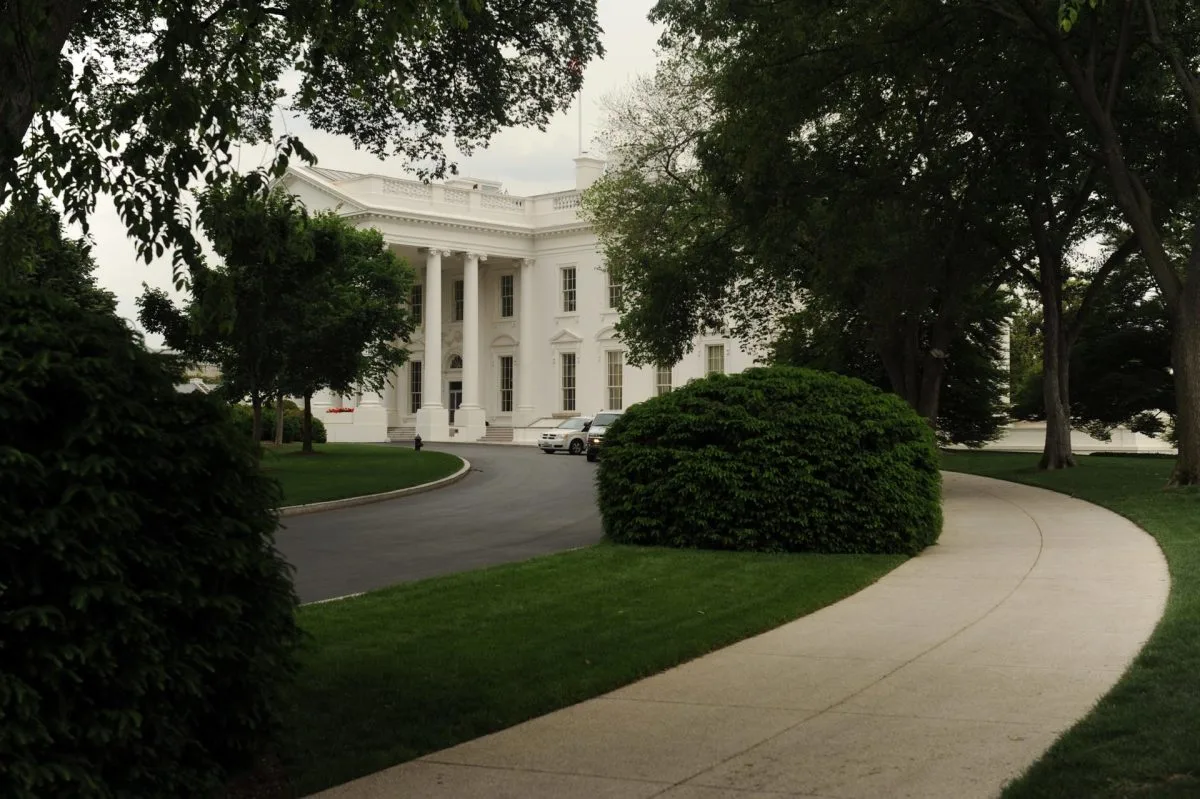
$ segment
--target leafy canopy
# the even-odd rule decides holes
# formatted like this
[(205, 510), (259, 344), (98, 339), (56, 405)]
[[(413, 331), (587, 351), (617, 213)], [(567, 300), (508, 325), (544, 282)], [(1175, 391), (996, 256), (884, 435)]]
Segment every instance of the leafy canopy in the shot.
[[(268, 142), (285, 98), (313, 129), (345, 136), (378, 157), (395, 156), (425, 174), (439, 176), (452, 168), (444, 149), (447, 138), (466, 153), (506, 126), (544, 126), (581, 86), (583, 65), (602, 54), (594, 0), (269, 0), (203, 0), (181, 3), (164, 0), (9, 0), (0, 6), (0, 205), (12, 191), (29, 191), (41, 180), (62, 199), (70, 219), (85, 221), (98, 193), (109, 193), (146, 260), (178, 243), (177, 257), (192, 260), (199, 256), (180, 195), (197, 181), (236, 171), (234, 144)], [(314, 158), (295, 135), (281, 137), (268, 173), (280, 175), (291, 157)]]

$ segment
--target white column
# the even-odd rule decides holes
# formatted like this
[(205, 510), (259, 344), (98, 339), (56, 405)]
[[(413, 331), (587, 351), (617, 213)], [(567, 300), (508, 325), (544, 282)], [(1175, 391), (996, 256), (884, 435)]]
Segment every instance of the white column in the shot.
[(517, 412), (515, 422), (518, 426), (529, 426), (537, 417), (534, 399), (533, 378), (535, 301), (534, 296), (535, 279), (534, 272), (536, 263), (534, 259), (522, 259), (520, 273), (519, 344), (517, 366), (518, 377)]
[(427, 254), (426, 274), (424, 288), (424, 316), (423, 327), (424, 349), (424, 380), (422, 406), (437, 409), (443, 408), (442, 399), (442, 312), (443, 308), (442, 293), (442, 259), (449, 252), (438, 250), (430, 250)]
[[(442, 392), (442, 258), (450, 254), (442, 250), (429, 250), (427, 253), (423, 303), (423, 328), (424, 350), (422, 362), (422, 403), (417, 412), (416, 428), (423, 441), (450, 441), (448, 411), (441, 402)], [(402, 388), (399, 393), (402, 399), (407, 397), (407, 391)]]
[(456, 424), (462, 431), (460, 438), (465, 441), (472, 441), (482, 437), (486, 433), (485, 424), (486, 412), (481, 405), (479, 333), (480, 329), (479, 308), (479, 263), (486, 260), (486, 255), (470, 252), (465, 254), (464, 263), (463, 375), (463, 403), (456, 413)]

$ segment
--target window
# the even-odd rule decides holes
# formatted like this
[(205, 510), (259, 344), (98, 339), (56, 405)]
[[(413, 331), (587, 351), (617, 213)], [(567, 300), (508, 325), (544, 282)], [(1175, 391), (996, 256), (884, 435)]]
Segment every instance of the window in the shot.
[(409, 377), (410, 375), (410, 412), (415, 413), (419, 410), (422, 405), (423, 381), (423, 363), (420, 361), (412, 361), (410, 364)]
[(607, 408), (611, 410), (623, 410), (623, 379), (624, 353), (620, 351), (606, 351), (608, 400)]
[(454, 281), (454, 321), (463, 321), (464, 317), (465, 299), (465, 285), (463, 280)]
[(619, 309), (622, 293), (622, 287), (620, 283), (614, 281), (611, 273), (608, 273), (608, 309)]
[(448, 365), (448, 369), (453, 370), (461, 370), (463, 367), (463, 361), (462, 356), (454, 353), (449, 360)]
[(561, 365), (562, 407), (563, 411), (576, 411), (576, 353), (563, 353), (560, 355)]
[(565, 267), (561, 270), (562, 274), (562, 309), (564, 313), (574, 313), (577, 309), (577, 292), (576, 271), (576, 267)]
[(664, 394), (669, 393), (672, 389), (672, 367), (659, 365), (656, 370), (656, 396), (660, 396)]
[(706, 376), (713, 374), (724, 373), (725, 365), (724, 361), (725, 357), (725, 349), (724, 345), (718, 344), (716, 345), (708, 345), (706, 348)]
[(511, 413), (513, 409), (513, 372), (514, 360), (513, 356), (500, 356), (500, 405), (502, 413)]
[(418, 284), (412, 287), (410, 302), (410, 306), (413, 322), (417, 324), (423, 324), (423, 285)]
[(500, 275), (500, 316), (503, 318), (510, 318), (514, 316), (514, 275)]

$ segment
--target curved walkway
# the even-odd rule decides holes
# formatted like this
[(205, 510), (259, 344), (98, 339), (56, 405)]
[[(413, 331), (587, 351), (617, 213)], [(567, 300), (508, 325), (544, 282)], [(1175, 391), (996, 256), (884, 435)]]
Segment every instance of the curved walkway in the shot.
[(659, 797), (666, 799), (766, 799), (770, 797), (990, 797), (1021, 772), (1113, 686), (1152, 631), (1164, 607), (1169, 586), (1166, 563), (1152, 538), (1124, 519), (1104, 509), (1049, 491), (960, 474), (945, 474), (946, 527), (940, 543), (853, 597), (774, 630), (601, 697), (327, 791), (322, 799), (371, 799), (403, 796), (466, 799), (518, 796), (528, 799)]

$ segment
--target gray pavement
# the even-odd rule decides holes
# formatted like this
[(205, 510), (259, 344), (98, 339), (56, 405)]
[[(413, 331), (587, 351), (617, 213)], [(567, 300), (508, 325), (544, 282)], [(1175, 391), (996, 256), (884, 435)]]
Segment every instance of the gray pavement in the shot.
[(1113, 686), (1151, 634), (1165, 606), (1169, 585), (1166, 563), (1154, 540), (1130, 522), (1108, 511), (1061, 494), (972, 476), (947, 474), (944, 487), (946, 525), (941, 542), (855, 595), (781, 627), (603, 696), (323, 792), (320, 799), (503, 799), (641, 799), (765, 799), (769, 797), (837, 797), (841, 799), (966, 799), (996, 796)]
[(358, 593), (402, 582), (509, 562), (596, 543), (602, 537), (594, 487), (595, 466), (580, 456), (544, 455), (535, 447), (439, 444), (428, 448), (460, 455), (470, 461), (473, 468), (465, 480), (436, 491), (368, 505), (283, 519), (275, 542), (279, 550), (296, 569), (295, 582), (302, 603)]

